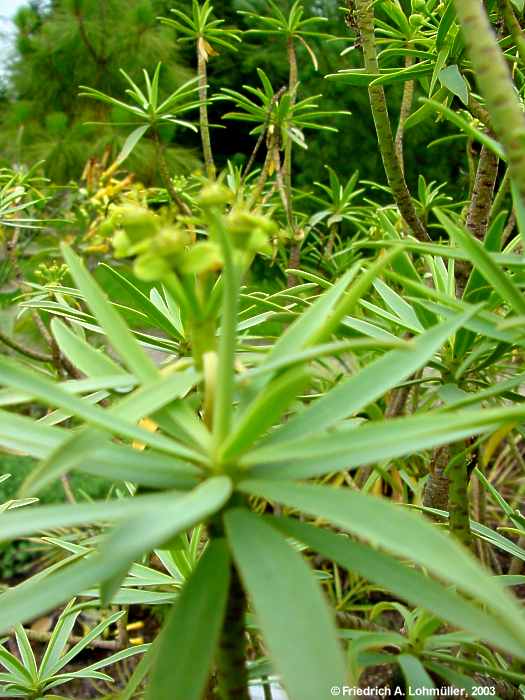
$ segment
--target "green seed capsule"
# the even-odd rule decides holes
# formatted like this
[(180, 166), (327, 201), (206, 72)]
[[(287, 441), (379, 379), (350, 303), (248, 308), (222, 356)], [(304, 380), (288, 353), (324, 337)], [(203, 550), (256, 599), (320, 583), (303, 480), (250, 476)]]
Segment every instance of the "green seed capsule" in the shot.
[(126, 205), (118, 208), (114, 211), (113, 218), (120, 228), (125, 230), (131, 242), (136, 242), (152, 236), (159, 230), (159, 219), (157, 215), (147, 209), (133, 205)]
[(421, 14), (412, 14), (409, 19), (410, 26), (414, 29), (417, 29), (423, 25), (425, 20), (424, 16)]
[(424, 12), (426, 8), (426, 0), (412, 0), (411, 4), (412, 10), (412, 14), (417, 13)]

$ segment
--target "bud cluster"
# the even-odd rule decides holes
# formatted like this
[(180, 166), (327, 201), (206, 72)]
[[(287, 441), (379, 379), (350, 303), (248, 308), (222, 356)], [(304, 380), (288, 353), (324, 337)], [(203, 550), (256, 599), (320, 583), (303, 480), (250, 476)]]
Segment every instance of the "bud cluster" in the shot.
[[(215, 239), (213, 225), (208, 226), (208, 239), (194, 242), (189, 229), (181, 222), (172, 223), (161, 213), (156, 213), (138, 204), (130, 203), (113, 208), (110, 217), (99, 226), (99, 233), (113, 236), (113, 246), (117, 258), (134, 257), (134, 272), (138, 278), (147, 281), (161, 280), (173, 271), (183, 275), (217, 271), (223, 267), (223, 256), (219, 241)], [(222, 224), (230, 237), (234, 249), (241, 254), (271, 253), (270, 239), (277, 231), (276, 225), (267, 217), (239, 208), (233, 208), (226, 214), (222, 215)], [(217, 183), (204, 188), (197, 201), (203, 212), (203, 222), (207, 224), (210, 212), (224, 209), (231, 201), (231, 191)]]

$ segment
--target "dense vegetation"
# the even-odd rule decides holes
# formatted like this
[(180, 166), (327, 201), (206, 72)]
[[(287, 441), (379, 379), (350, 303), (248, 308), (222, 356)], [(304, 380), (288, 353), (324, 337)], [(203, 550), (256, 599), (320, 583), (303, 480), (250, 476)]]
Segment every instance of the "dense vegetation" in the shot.
[(525, 693), (525, 518), (520, 511), (525, 485), (524, 322), (525, 150), (523, 0), (349, 0), (343, 9), (333, 2), (136, 0), (30, 2), (16, 16), (16, 50), (7, 71), (1, 106), (0, 218), (3, 254), (0, 266), (0, 572), (0, 696), (38, 700), (68, 697), (162, 700), (247, 700), (251, 697), (312, 700), (357, 694), (521, 698)]

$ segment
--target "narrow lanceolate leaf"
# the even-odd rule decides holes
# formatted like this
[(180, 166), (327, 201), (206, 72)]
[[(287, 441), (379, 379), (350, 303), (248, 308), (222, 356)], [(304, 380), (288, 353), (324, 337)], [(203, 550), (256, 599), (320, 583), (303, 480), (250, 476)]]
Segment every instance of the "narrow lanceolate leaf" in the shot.
[(231, 435), (226, 441), (222, 453), (222, 459), (227, 460), (237, 455), (248, 448), (254, 441), (277, 421), (287, 407), (305, 387), (309, 379), (309, 375), (303, 368), (299, 367), (290, 369), (266, 386), (258, 396), (246, 409), (235, 426)]
[(151, 667), (157, 650), (160, 644), (161, 639), (159, 634), (152, 643), (149, 648), (139, 661), (129, 679), (126, 686), (118, 696), (118, 700), (132, 700), (135, 696), (135, 694)]
[[(423, 607), (437, 616), (453, 625), (473, 633), (479, 638), (490, 640), (503, 648), (509, 641), (509, 635), (502, 629), (499, 619), (486, 612), (450, 588), (417, 570), (402, 563), (390, 555), (344, 536), (289, 518), (279, 518), (271, 520), (285, 535), (305, 544), (311, 549), (334, 561), (351, 572), (356, 573), (368, 580), (383, 587), (391, 593), (412, 604)], [(515, 643), (511, 637), (510, 644)]]
[(265, 478), (280, 479), (303, 478), (320, 475), (334, 471), (390, 459), (458, 440), (464, 437), (493, 431), (509, 423), (523, 421), (525, 417), (525, 406), (519, 405), (509, 408), (448, 412), (438, 412), (373, 422), (358, 426), (352, 421), (350, 426), (336, 431), (326, 431), (318, 435), (307, 436), (278, 444), (266, 444), (248, 453), (240, 459), (241, 466), (252, 468), (252, 474)]
[[(319, 296), (286, 330), (277, 340), (266, 356), (261, 365), (261, 369), (276, 362), (281, 362), (305, 348), (310, 347), (320, 327), (333, 312), (340, 302), (348, 287), (359, 271), (360, 263), (356, 263), (335, 283)], [(247, 390), (248, 399), (257, 397), (258, 394), (271, 379), (276, 369), (251, 382)]]
[(459, 316), (435, 327), (413, 340), (410, 348), (391, 351), (363, 369), (354, 376), (344, 380), (336, 387), (273, 433), (269, 441), (273, 444), (310, 434), (312, 430), (320, 431), (353, 414), (378, 398), (426, 364), (446, 341), (472, 314)]
[(400, 654), (397, 658), (399, 664), (406, 681), (407, 686), (412, 690), (411, 694), (421, 694), (422, 691), (435, 689), (435, 685), (431, 678), (428, 674), (420, 660), (416, 657), (410, 654)]
[(140, 126), (130, 133), (127, 138), (120, 152), (117, 157), (115, 162), (119, 164), (123, 163), (131, 153), (137, 144), (144, 135), (149, 128), (151, 128), (149, 124)]
[[(117, 481), (130, 481), (135, 483), (158, 488), (186, 488), (194, 485), (201, 472), (198, 468), (188, 463), (152, 450), (147, 451), (147, 456), (131, 447), (110, 442), (98, 441), (96, 450), (91, 453), (76, 466), (81, 471)], [(21, 415), (0, 411), (0, 447), (40, 459), (48, 458), (50, 454), (71, 437), (70, 432), (62, 428), (46, 425)], [(148, 469), (144, 468), (146, 458)]]
[(153, 509), (163, 510), (176, 499), (185, 494), (175, 491), (155, 495), (141, 496), (103, 501), (96, 501), (71, 505), (55, 505), (37, 506), (23, 511), (5, 513), (0, 516), (0, 542), (4, 542), (14, 539), (36, 534), (43, 530), (47, 530), (62, 527), (70, 527), (84, 524), (113, 522), (140, 516), (144, 512), (149, 513)]
[(100, 580), (111, 567), (111, 562), (93, 557), (70, 565), (64, 570), (57, 574), (42, 578), (30, 578), (20, 585), (10, 589), (0, 596), (0, 633), (6, 633), (14, 624), (27, 622), (52, 609)]
[[(97, 553), (67, 567), (58, 573), (34, 577), (0, 595), (0, 633), (4, 632), (17, 623), (24, 623), (44, 613), (97, 583), (106, 581), (117, 575), (136, 558), (149, 548), (153, 549), (180, 532), (206, 519), (223, 506), (231, 492), (231, 481), (225, 477), (215, 477), (202, 484), (189, 494), (173, 500), (171, 504), (166, 499), (161, 507), (155, 505), (137, 515), (129, 509), (126, 527), (117, 529), (104, 541)], [(11, 516), (5, 515), (1, 520), (7, 519)]]
[(154, 659), (146, 696), (147, 700), (201, 700), (206, 685), (219, 639), (224, 617), (230, 576), (230, 560), (226, 540), (212, 540), (177, 600), (162, 632)]
[(228, 539), (243, 582), (251, 598), (258, 622), (275, 667), (281, 676), (281, 680), (291, 700), (318, 700), (326, 696), (327, 690), (333, 686), (343, 685), (345, 677), (345, 664), (338, 644), (335, 625), (323, 595), (309, 568), (299, 553), (292, 549), (279, 533), (257, 516), (243, 509), (236, 509), (226, 513), (225, 520)]
[(82, 261), (69, 247), (64, 245), (62, 248), (62, 252), (73, 278), (79, 289), (83, 294), (86, 302), (100, 325), (104, 330), (110, 342), (131, 372), (144, 381), (155, 379), (158, 375), (158, 370), (152, 361), (140, 346), (122, 318), (115, 309), (99, 286), (86, 269)]
[(38, 676), (38, 671), (35, 656), (25, 630), (22, 625), (17, 625), (15, 628), (15, 633), (17, 644), (20, 654), (21, 659), (26, 669), (30, 674), (33, 680), (37, 680)]
[(490, 254), (476, 238), (455, 224), (444, 213), (437, 211), (437, 216), (447, 231), (457, 242), (461, 248), (465, 251), (472, 263), (492, 286), (497, 294), (518, 314), (525, 314), (525, 298), (522, 293), (509, 277), (494, 261)]
[(187, 528), (205, 522), (207, 518), (217, 512), (226, 502), (231, 494), (232, 486), (230, 479), (224, 476), (217, 476), (206, 480), (192, 491), (174, 500), (172, 504), (165, 505), (163, 509), (152, 508), (118, 525), (100, 546), (100, 553), (102, 557), (108, 552), (112, 553), (114, 568), (119, 561), (121, 566), (116, 570), (118, 574), (143, 552), (162, 547), (165, 542)]
[[(97, 428), (86, 427), (72, 433), (26, 478), (21, 492), (35, 494), (61, 475), (90, 459), (94, 452), (98, 451), (105, 444), (110, 445), (109, 436)], [(121, 419), (135, 423), (160, 409), (186, 393), (196, 381), (197, 376), (191, 369), (185, 372), (175, 373), (167, 377), (163, 377), (146, 384), (104, 411), (110, 423), (112, 418)], [(180, 456), (191, 454), (187, 448), (180, 444)]]
[(340, 279), (317, 299), (285, 332), (277, 341), (267, 356), (266, 362), (270, 362), (297, 351), (305, 347), (318, 330), (320, 326), (332, 312), (334, 307), (338, 304), (345, 291), (358, 272), (359, 266), (355, 265), (346, 272)]
[(64, 324), (61, 320), (54, 318), (51, 323), (51, 328), (56, 341), (61, 351), (69, 360), (73, 365), (89, 377), (101, 377), (124, 374), (124, 370), (105, 353), (97, 350), (87, 342), (81, 338)]
[(66, 392), (56, 384), (33, 371), (27, 370), (11, 359), (0, 357), (0, 383), (27, 393), (34, 396), (40, 402), (65, 410), (102, 430), (141, 442), (176, 456), (186, 458), (199, 458), (198, 454), (168, 438), (150, 432), (81, 399)]
[(300, 510), (316, 517), (321, 517), (338, 526), (396, 555), (407, 559), (427, 569), (431, 573), (468, 594), (484, 605), (499, 622), (506, 638), (505, 649), (520, 658), (525, 658), (525, 617), (522, 610), (500, 584), (481, 567), (468, 551), (427, 521), (385, 500), (355, 491), (287, 482), (245, 481), (237, 486), (243, 491)]

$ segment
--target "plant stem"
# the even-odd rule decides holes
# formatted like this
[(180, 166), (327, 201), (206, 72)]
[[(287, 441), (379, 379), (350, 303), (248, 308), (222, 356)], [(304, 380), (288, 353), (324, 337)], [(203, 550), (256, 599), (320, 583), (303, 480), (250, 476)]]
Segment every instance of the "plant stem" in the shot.
[(210, 180), (214, 180), (216, 176), (216, 172), (211, 145), (207, 105), (207, 69), (206, 56), (200, 45), (201, 39), (197, 43), (197, 60), (199, 84), (199, 97), (200, 103), (199, 107), (200, 123), (200, 130), (205, 167), (207, 176)]
[[(395, 147), (396, 153), (401, 169), (404, 174), (404, 130), (405, 124), (411, 112), (412, 108), (414, 93), (414, 81), (407, 81), (404, 83), (403, 94), (400, 109), (399, 120), (395, 140)], [(405, 67), (408, 68), (412, 66), (415, 59), (411, 56), (406, 56), (405, 63)]]
[(206, 318), (204, 319), (195, 319), (190, 322), (190, 334), (192, 355), (197, 369), (201, 370), (203, 366), (203, 354), (214, 351), (216, 347), (216, 333), (215, 318)]
[[(286, 192), (286, 198), (288, 205), (288, 212), (287, 214), (288, 222), (292, 235), (292, 244), (289, 257), (288, 268), (293, 269), (298, 268), (300, 264), (300, 255), (301, 247), (299, 242), (294, 240), (296, 232), (293, 224), (292, 213), (292, 154), (293, 144), (292, 139), (288, 137), (285, 148), (283, 171), (284, 188)], [(298, 71), (296, 51), (293, 36), (289, 36), (287, 42), (287, 50), (289, 69), (289, 82), (290, 110), (293, 110), (297, 98), (298, 80)], [(294, 274), (289, 274), (287, 281), (288, 288), (292, 287), (297, 283), (297, 279)]]
[(506, 169), (500, 183), (499, 188), (494, 198), (490, 214), (490, 221), (492, 222), (497, 215), (499, 214), (503, 207), (504, 202), (509, 192), (510, 186), (510, 176), (509, 171), (510, 170)]
[(466, 223), (467, 227), (470, 231), (478, 240), (483, 241), (486, 235), (489, 222), (492, 203), (498, 172), (498, 157), (489, 149), (482, 145), (479, 159), (471, 201), (467, 215)]
[(213, 408), (213, 432), (215, 450), (219, 449), (230, 430), (233, 410), (233, 400), (235, 373), (235, 359), (239, 298), (240, 274), (234, 259), (234, 252), (230, 238), (221, 218), (213, 209), (209, 215), (216, 234), (221, 246), (224, 258), (224, 264), (222, 276), (223, 282), (223, 302), (222, 307), (221, 330), (219, 341), (219, 352), (218, 371), (215, 400)]
[(423, 501), (425, 507), (441, 510), (448, 510), (448, 505), (449, 479), (445, 474), (445, 470), (448, 464), (450, 457), (450, 450), (448, 445), (436, 448), (433, 452), (429, 476), (425, 486)]
[(335, 223), (330, 226), (328, 238), (325, 249), (324, 254), (324, 258), (329, 259), (332, 255), (336, 239), (338, 232), (338, 225), (339, 224)]
[(457, 16), (462, 29), (468, 54), (472, 63), (479, 88), (485, 100), (495, 134), (501, 143), (507, 156), (512, 179), (515, 183), (521, 197), (525, 202), (525, 117), (505, 58), (499, 46), (497, 38), (492, 28), (483, 4), (478, 0), (454, 0)]
[[(293, 37), (289, 36), (287, 42), (287, 52), (289, 68), (289, 82), (288, 87), (290, 99), (290, 110), (292, 110), (295, 104), (297, 96), (298, 80), (298, 72), (297, 59)], [(289, 200), (291, 197), (291, 179), (292, 155), (293, 143), (289, 136), (285, 147), (284, 168), (284, 180)]]
[(267, 150), (264, 163), (253, 191), (250, 200), (250, 207), (256, 206), (259, 200), (266, 182), (268, 178), (271, 166), (273, 162), (273, 147), (272, 142), (274, 138), (270, 137), (270, 144), (267, 144)]
[[(369, 86), (369, 98), (378, 141), (386, 176), (395, 201), (403, 218), (418, 240), (429, 242), (430, 238), (423, 224), (417, 215), (411, 196), (406, 183), (401, 165), (396, 153), (384, 90), (382, 86)], [(379, 75), (379, 67), (375, 42), (373, 0), (355, 0), (356, 20), (362, 43), (366, 73)]]
[(449, 515), (449, 529), (452, 535), (456, 537), (465, 547), (470, 547), (472, 543), (470, 524), (469, 501), (468, 490), (469, 476), (467, 468), (467, 462), (464, 450), (464, 446), (461, 444), (451, 447), (450, 453), (452, 458), (446, 471), (449, 481), (448, 507)]
[(238, 574), (236, 567), (232, 564), (227, 604), (222, 633), (219, 646), (217, 665), (218, 688), (220, 700), (249, 700), (248, 687), (248, 678), (246, 664), (245, 616), (247, 606), (246, 595)]
[(169, 196), (176, 206), (179, 212), (186, 215), (191, 215), (191, 211), (183, 200), (179, 196), (174, 187), (169, 173), (169, 169), (166, 160), (163, 147), (160, 141), (158, 132), (155, 129), (154, 134), (154, 140), (156, 148), (157, 162), (160, 176)]
[(53, 363), (53, 356), (25, 347), (7, 335), (0, 331), (0, 342), (21, 354), (29, 358), (40, 362), (49, 363)]
[(508, 32), (510, 33), (518, 51), (521, 61), (525, 66), (525, 38), (519, 22), (513, 10), (510, 0), (498, 0), (499, 10)]

